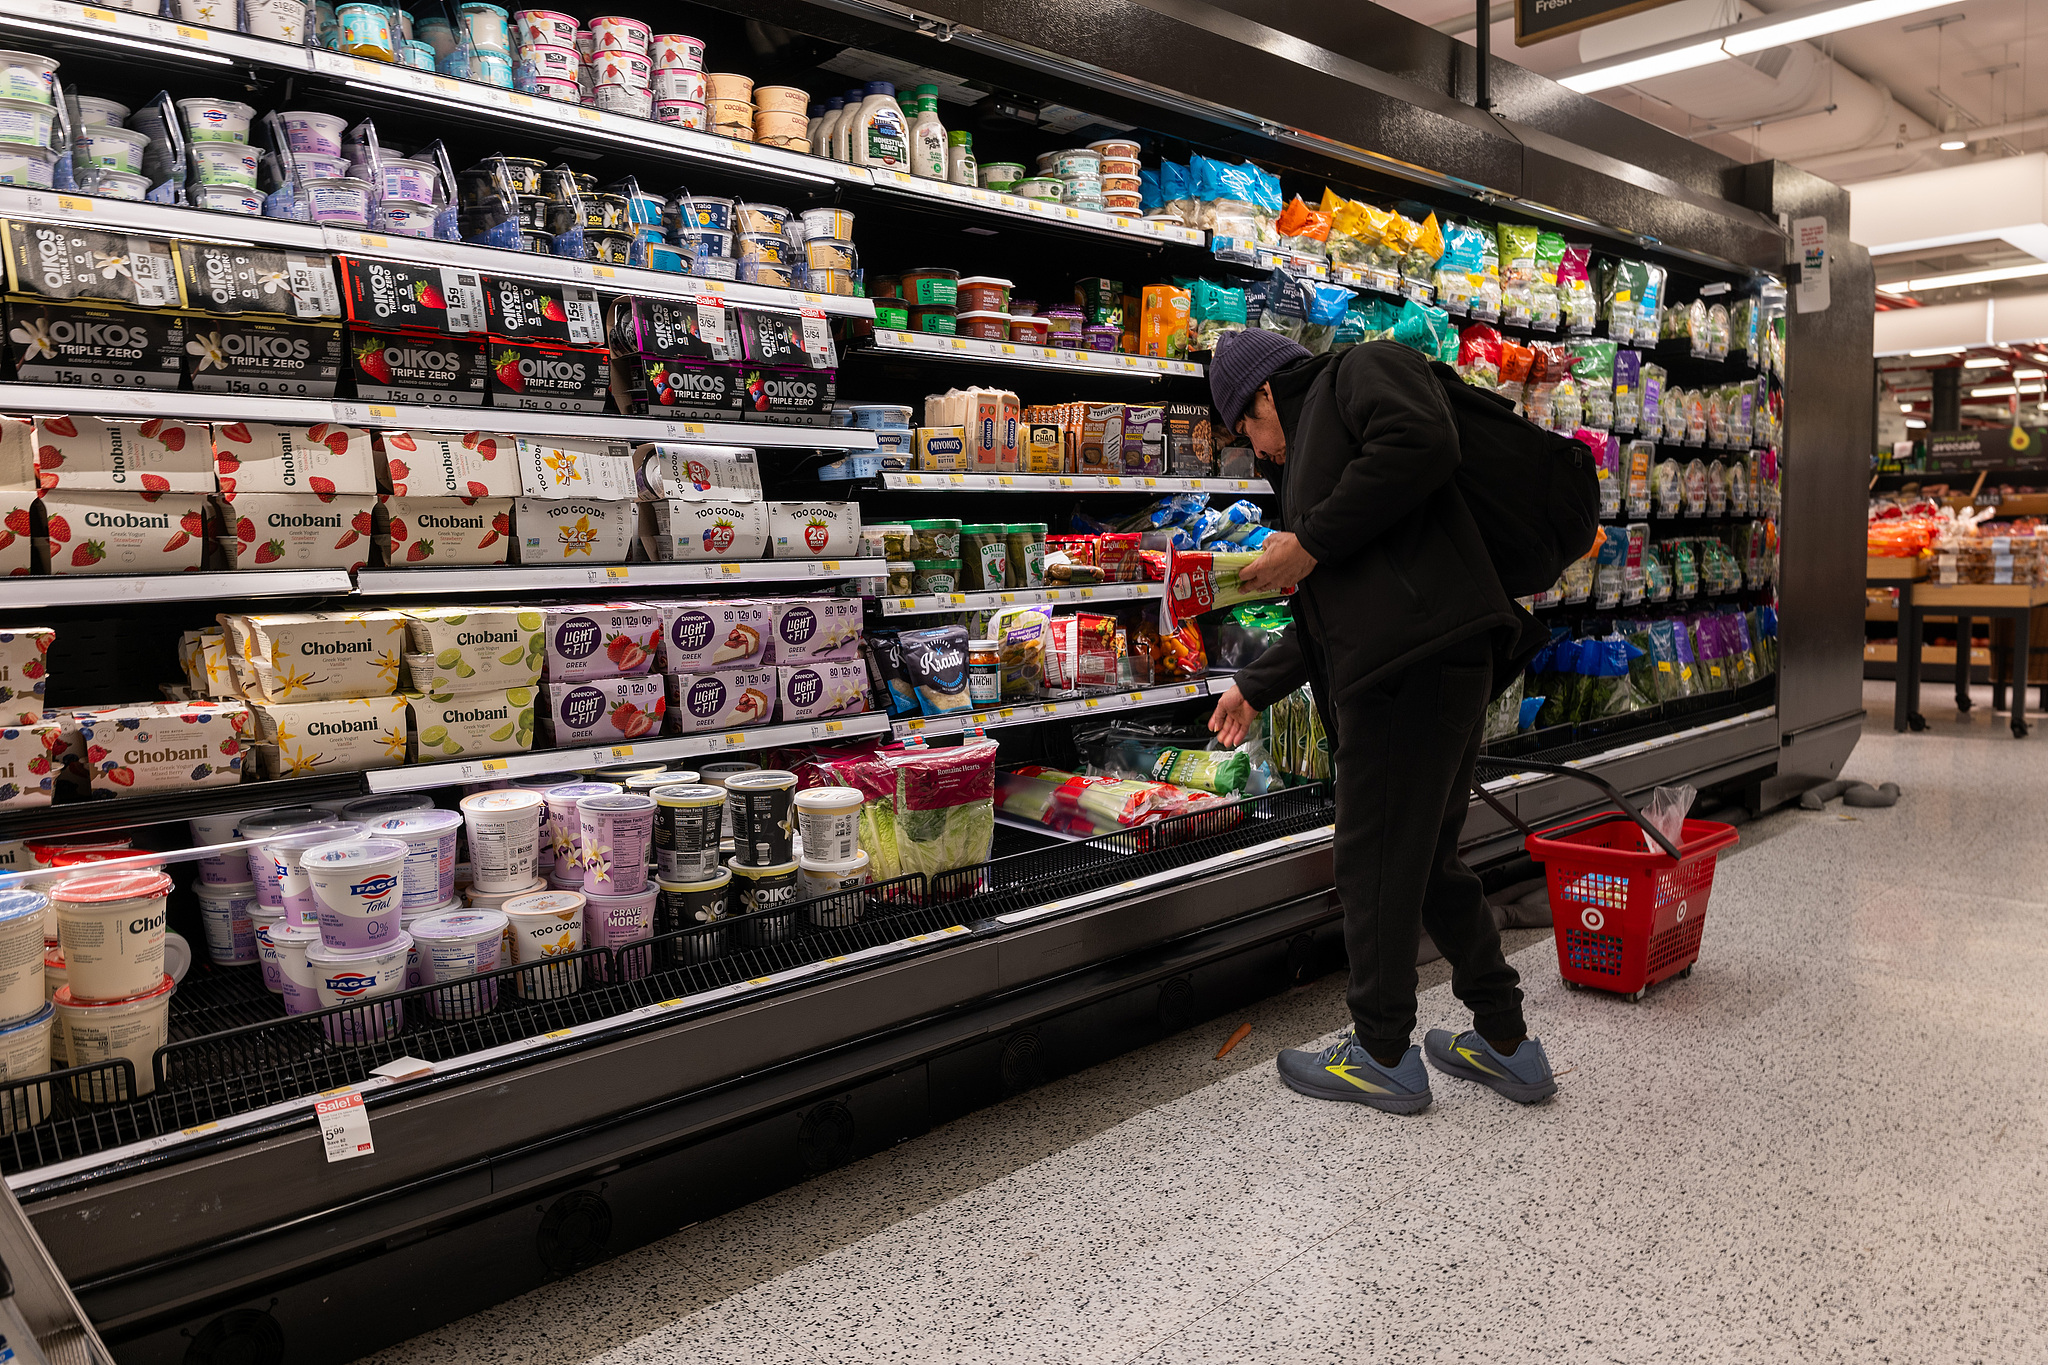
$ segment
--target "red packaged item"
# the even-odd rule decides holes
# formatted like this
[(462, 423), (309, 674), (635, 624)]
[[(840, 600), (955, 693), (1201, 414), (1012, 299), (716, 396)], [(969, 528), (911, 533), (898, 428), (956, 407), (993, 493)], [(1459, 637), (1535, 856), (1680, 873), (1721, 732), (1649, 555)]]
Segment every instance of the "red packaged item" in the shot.
[(1169, 560), (1168, 552), (1156, 550), (1140, 550), (1139, 556), (1143, 572), (1142, 579), (1147, 582), (1161, 582), (1165, 581)]
[(1500, 377), (1502, 383), (1524, 383), (1529, 379), (1536, 353), (1529, 347), (1504, 338), (1501, 344)]
[(1052, 618), (1048, 626), (1045, 659), (1046, 684), (1049, 691), (1064, 692), (1114, 685), (1118, 679), (1115, 618), (1089, 613), (1076, 613)]
[(1144, 573), (1140, 553), (1141, 532), (1104, 532), (1099, 537), (1096, 562), (1104, 571), (1105, 580), (1116, 582), (1144, 582)]
[(1490, 389), (1498, 387), (1502, 379), (1502, 339), (1498, 330), (1490, 325), (1479, 323), (1466, 326), (1461, 332), (1457, 370), (1466, 381)]
[(1056, 552), (1064, 553), (1071, 562), (1093, 565), (1098, 564), (1097, 549), (1099, 537), (1085, 534), (1048, 535), (1046, 539), (1046, 552), (1050, 554)]

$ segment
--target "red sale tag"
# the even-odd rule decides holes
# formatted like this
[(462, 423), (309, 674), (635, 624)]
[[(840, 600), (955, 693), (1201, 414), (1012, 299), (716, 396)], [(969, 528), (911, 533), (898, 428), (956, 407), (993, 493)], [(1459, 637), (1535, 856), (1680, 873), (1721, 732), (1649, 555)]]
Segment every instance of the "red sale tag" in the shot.
[(370, 1154), (374, 1151), (367, 1114), (361, 1093), (352, 1093), (316, 1101), (315, 1112), (328, 1163)]

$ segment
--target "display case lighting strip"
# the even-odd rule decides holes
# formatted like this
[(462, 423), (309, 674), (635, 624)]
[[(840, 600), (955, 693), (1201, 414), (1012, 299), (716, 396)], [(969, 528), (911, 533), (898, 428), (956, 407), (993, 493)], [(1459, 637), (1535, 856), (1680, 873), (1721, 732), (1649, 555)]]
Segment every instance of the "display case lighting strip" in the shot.
[[(48, 33), (69, 39), (88, 37), (95, 43), (105, 43), (163, 56), (164, 45), (107, 33), (92, 33), (68, 26), (44, 22), (0, 13), (0, 25)], [(180, 56), (209, 64), (232, 65), (232, 59), (217, 53), (202, 51), (187, 45), (180, 45), (177, 50)]]

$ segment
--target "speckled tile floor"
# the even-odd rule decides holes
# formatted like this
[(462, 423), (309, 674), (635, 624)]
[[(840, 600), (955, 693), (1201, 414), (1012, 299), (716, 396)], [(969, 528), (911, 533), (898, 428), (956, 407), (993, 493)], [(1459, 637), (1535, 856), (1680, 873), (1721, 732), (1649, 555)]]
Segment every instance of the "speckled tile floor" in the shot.
[[(1404, 1120), (1294, 1097), (1273, 1075), (1272, 1052), (1323, 1037), (1342, 1015), (1337, 976), (1036, 1091), (376, 1357), (377, 1365), (522, 1365), (526, 1362), (1144, 1362), (1897, 1362), (1901, 1365), (2004, 1365), (2047, 1360), (2048, 1044), (2048, 787), (2041, 781), (2048, 731), (2016, 743), (1983, 706), (1967, 719), (1928, 694), (1929, 734), (1893, 736), (1887, 686), (1870, 685), (1871, 720), (1850, 775), (1901, 783), (1906, 797), (1894, 810), (1778, 813), (1753, 823), (1719, 871), (1699, 971), (1636, 1005), (1561, 989), (1546, 932), (1516, 936), (1532, 1019), (1563, 1078), (1556, 1100), (1529, 1110), (1440, 1076), (1427, 1114)], [(1424, 970), (1423, 1027), (1463, 1023), (1439, 967)], [(1225, 1062), (1210, 1055), (1241, 1021), (1254, 1032)]]

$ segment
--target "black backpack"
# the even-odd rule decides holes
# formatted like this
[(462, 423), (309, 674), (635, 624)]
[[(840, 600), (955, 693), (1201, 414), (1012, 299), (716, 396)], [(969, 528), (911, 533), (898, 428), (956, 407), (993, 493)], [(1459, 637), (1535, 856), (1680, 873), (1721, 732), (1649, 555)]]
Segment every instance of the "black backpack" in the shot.
[(1553, 587), (1569, 564), (1583, 557), (1598, 536), (1599, 493), (1594, 458), (1582, 441), (1548, 432), (1516, 413), (1508, 399), (1466, 383), (1450, 365), (1430, 363), (1456, 422), (1462, 456), (1456, 482), (1485, 542), (1502, 587), (1510, 597), (1526, 597)]

